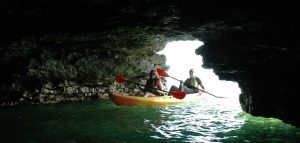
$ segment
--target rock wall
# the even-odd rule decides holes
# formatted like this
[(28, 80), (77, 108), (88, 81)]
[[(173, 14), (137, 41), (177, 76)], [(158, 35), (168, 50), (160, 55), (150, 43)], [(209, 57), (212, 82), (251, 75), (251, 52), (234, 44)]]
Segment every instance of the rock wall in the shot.
[(107, 98), (109, 93), (109, 87), (114, 81), (115, 75), (123, 75), (128, 78), (143, 77), (148, 77), (148, 72), (156, 66), (164, 67), (165, 59), (163, 55), (155, 54), (162, 48), (166, 41), (163, 35), (155, 35), (154, 29), (150, 30), (139, 28), (121, 28), (97, 34), (71, 35), (66, 34), (58, 35), (45, 35), (41, 37), (37, 37), (25, 38), (21, 40), (1, 45), (1, 50), (3, 54), (1, 62), (2, 67), (1, 75), (0, 104), (3, 106), (24, 103), (30, 103), (34, 104), (43, 103), (56, 103), (62, 101), (71, 101), (97, 98)]
[(234, 24), (224, 21), (219, 21), (205, 25), (194, 31), (194, 35), (200, 38), (204, 41), (204, 45), (196, 51), (203, 56), (203, 67), (208, 68), (213, 68), (215, 73), (224, 80), (238, 81), (240, 87), (242, 91), (240, 98), (241, 107), (245, 111), (253, 115), (268, 117), (274, 117), (279, 118), (288, 123), (300, 125), (299, 109), (298, 96), (299, 90), (297, 83), (300, 79), (297, 68), (300, 63), (299, 54), (300, 56), (299, 41), (296, 35), (299, 35), (299, 27), (296, 23), (292, 24), (286, 24), (270, 23), (263, 21), (256, 22), (250, 21), (239, 21), (239, 25)]

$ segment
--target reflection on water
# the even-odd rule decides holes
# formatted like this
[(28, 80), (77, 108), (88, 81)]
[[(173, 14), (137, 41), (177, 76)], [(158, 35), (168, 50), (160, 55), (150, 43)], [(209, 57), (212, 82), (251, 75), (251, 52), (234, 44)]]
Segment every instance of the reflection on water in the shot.
[(220, 133), (227, 132), (240, 128), (244, 123), (244, 119), (240, 117), (239, 113), (241, 112), (241, 109), (236, 107), (230, 106), (232, 108), (228, 108), (228, 106), (223, 106), (226, 104), (221, 104), (225, 99), (213, 99), (213, 97), (208, 97), (197, 103), (185, 104), (167, 107), (158, 109), (161, 115), (161, 119), (160, 123), (152, 122), (146, 119), (146, 124), (151, 124), (153, 131), (158, 133), (160, 133), (151, 137), (158, 139), (167, 139), (172, 138), (179, 139), (185, 142), (211, 142), (215, 140), (219, 140), (223, 138), (216, 136)]
[(229, 99), (218, 99), (206, 94), (207, 98), (202, 101), (190, 104), (184, 104), (172, 106), (154, 107), (122, 107), (113, 105), (110, 101), (63, 104), (49, 105), (30, 106), (15, 108), (4, 108), (0, 109), (0, 132), (1, 142), (18, 142), (22, 143), (45, 142), (72, 142), (76, 143), (85, 142), (93, 143), (104, 142), (138, 142), (152, 142), (225, 142), (298, 142), (300, 139), (300, 129), (283, 123), (279, 120), (270, 118), (253, 117), (243, 112)]

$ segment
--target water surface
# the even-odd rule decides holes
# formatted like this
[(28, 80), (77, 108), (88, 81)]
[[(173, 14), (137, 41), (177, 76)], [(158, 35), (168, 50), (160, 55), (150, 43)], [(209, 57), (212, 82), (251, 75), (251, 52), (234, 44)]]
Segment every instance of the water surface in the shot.
[(1, 142), (6, 143), (98, 143), (107, 142), (118, 143), (135, 142), (139, 143), (168, 142), (233, 142), (272, 142), (276, 143), (289, 142), (300, 142), (300, 129), (286, 124), (279, 120), (271, 118), (254, 117), (241, 111), (240, 107), (232, 106), (232, 102), (227, 99), (216, 99), (209, 97), (196, 103), (157, 107), (122, 107), (113, 105), (110, 100), (96, 101), (92, 101), (80, 103), (70, 103), (47, 105), (37, 105), (8, 108), (0, 108), (0, 132)]

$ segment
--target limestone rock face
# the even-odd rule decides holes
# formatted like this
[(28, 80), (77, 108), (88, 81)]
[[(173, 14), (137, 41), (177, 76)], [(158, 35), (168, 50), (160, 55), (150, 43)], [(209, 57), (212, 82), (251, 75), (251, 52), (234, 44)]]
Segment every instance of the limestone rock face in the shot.
[[(56, 103), (62, 101), (72, 101), (107, 98), (108, 94), (113, 90), (114, 76), (120, 74), (137, 81), (145, 80), (150, 69), (156, 66), (167, 68), (165, 64), (165, 57), (155, 54), (169, 42), (176, 40), (191, 40), (198, 39), (203, 41), (204, 45), (198, 49), (197, 53), (203, 56), (203, 67), (213, 69), (220, 79), (237, 81), (242, 91), (240, 102), (243, 110), (253, 115), (279, 118), (288, 123), (300, 126), (298, 96), (299, 90), (298, 86), (299, 76), (298, 72), (299, 60), (299, 9), (294, 2), (273, 2), (265, 3), (253, 1), (229, 1), (169, 0), (164, 1), (156, 0), (114, 0), (72, 1), (50, 0), (37, 1), (33, 0), (24, 2), (20, 0), (2, 0), (0, 4), (1, 33), (0, 46), (1, 62), (0, 87), (0, 104), (4, 106), (25, 103)], [(130, 91), (135, 89), (135, 85), (128, 85), (121, 90)]]

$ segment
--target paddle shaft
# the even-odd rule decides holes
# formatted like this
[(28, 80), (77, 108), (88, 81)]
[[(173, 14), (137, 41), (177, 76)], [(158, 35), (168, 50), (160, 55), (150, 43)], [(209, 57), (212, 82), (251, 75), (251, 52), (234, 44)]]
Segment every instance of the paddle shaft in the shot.
[(178, 79), (170, 76), (169, 77), (181, 82), (182, 81)]
[[(206, 91), (202, 89), (200, 89), (192, 85), (189, 85), (203, 92), (213, 96), (217, 98), (225, 98), (223, 97), (217, 96)], [(169, 76), (169, 77), (181, 82), (182, 82), (182, 81), (178, 79), (171, 76)]]

